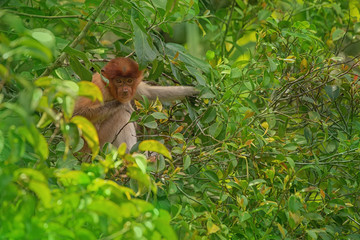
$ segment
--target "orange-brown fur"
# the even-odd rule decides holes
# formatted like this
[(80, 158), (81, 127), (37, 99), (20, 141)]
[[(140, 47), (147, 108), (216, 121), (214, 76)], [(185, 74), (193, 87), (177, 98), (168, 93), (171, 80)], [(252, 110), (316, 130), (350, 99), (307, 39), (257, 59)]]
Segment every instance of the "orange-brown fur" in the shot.
[[(136, 142), (136, 128), (135, 123), (129, 123), (130, 116), (134, 110), (130, 102), (133, 99), (141, 99), (142, 94), (152, 101), (158, 98), (165, 101), (180, 99), (186, 96), (197, 94), (197, 90), (192, 87), (184, 87), (180, 86), (164, 87), (150, 86), (142, 82), (143, 72), (139, 70), (137, 63), (129, 58), (114, 58), (102, 69), (101, 73), (105, 78), (109, 80), (108, 84), (104, 82), (100, 74), (96, 72), (93, 76), (92, 82), (99, 87), (103, 95), (103, 104), (97, 101), (93, 102), (89, 99), (81, 96), (77, 101), (75, 106), (74, 115), (82, 115), (92, 122), (98, 133), (101, 148), (107, 141), (118, 147), (124, 141), (127, 145), (128, 152)], [(89, 152), (89, 148), (85, 145), (82, 152)]]

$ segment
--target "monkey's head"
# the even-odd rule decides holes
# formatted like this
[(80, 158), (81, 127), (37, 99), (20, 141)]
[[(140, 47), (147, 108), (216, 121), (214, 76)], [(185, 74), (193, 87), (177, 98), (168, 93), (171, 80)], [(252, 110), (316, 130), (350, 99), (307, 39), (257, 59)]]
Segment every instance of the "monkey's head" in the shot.
[(137, 85), (142, 81), (143, 75), (143, 71), (140, 71), (137, 63), (133, 60), (129, 58), (123, 58), (121, 57), (113, 59), (101, 70), (101, 74), (109, 80), (109, 89), (112, 96), (116, 99), (122, 103), (125, 103), (132, 100), (136, 92)]

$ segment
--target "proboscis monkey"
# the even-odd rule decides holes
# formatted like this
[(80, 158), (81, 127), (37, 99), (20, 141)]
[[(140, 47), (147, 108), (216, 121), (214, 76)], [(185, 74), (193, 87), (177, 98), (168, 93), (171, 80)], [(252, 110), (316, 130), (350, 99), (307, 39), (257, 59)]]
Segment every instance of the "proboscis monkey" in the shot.
[[(93, 74), (92, 82), (98, 86), (103, 95), (103, 104), (97, 101), (93, 102), (89, 99), (81, 96), (77, 101), (75, 106), (74, 115), (80, 115), (85, 117), (92, 122), (96, 129), (99, 137), (100, 148), (107, 142), (111, 142), (117, 148), (123, 141), (127, 146), (128, 152), (137, 141), (136, 134), (136, 128), (135, 123), (129, 121), (131, 115), (134, 110), (131, 104), (131, 100), (135, 98), (139, 100), (144, 96), (151, 100), (169, 101), (179, 99), (199, 93), (194, 87), (184, 86), (152, 86), (148, 85), (142, 81), (143, 77), (143, 71), (140, 71), (137, 63), (133, 60), (129, 58), (114, 58), (101, 70), (101, 74), (97, 73)], [(84, 146), (82, 151), (89, 152), (88, 146)]]

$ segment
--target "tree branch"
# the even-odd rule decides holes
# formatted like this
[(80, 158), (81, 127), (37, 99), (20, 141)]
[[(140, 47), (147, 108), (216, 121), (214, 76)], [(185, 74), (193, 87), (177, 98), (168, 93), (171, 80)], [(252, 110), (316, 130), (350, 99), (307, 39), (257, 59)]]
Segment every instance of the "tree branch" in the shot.
[(21, 16), (25, 16), (33, 18), (53, 19), (73, 18), (78, 18), (83, 20), (87, 19), (81, 15), (72, 15), (56, 16), (52, 16), (40, 15), (24, 13), (11, 10), (6, 10), (6, 12)]
[[(93, 24), (96, 19), (102, 11), (108, 2), (110, 0), (103, 0), (95, 11), (95, 12), (90, 19), (78, 36), (75, 39), (69, 46), (69, 47), (73, 48), (78, 45), (79, 42), (86, 36), (87, 32)], [(53, 64), (52, 64), (42, 73), (40, 77), (46, 76), (50, 74), (53, 70), (62, 64), (62, 63), (65, 59), (67, 55), (64, 51), (56, 60)]]

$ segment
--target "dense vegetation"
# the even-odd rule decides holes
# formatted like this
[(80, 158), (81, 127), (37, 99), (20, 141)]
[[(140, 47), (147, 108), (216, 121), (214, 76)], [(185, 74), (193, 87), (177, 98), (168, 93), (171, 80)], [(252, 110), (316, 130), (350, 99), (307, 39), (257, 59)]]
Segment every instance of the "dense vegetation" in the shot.
[[(360, 5), (358, 1), (242, 0), (147, 0), (143, 1), (99, 0), (56, 1), (52, 0), (4, 0), (0, 4), (0, 239), (360, 239), (360, 120), (359, 71), (360, 35)], [(72, 118), (76, 96), (87, 96), (97, 100), (102, 97), (90, 81), (93, 72), (99, 71), (106, 61), (116, 56), (130, 56), (147, 70), (146, 80), (162, 85), (194, 85), (201, 91), (198, 97), (171, 103), (150, 102), (146, 99), (134, 102), (138, 110), (130, 119), (138, 124), (139, 143), (132, 154), (126, 154), (124, 147), (99, 149), (95, 128), (82, 118)], [(79, 151), (84, 143), (83, 137), (92, 148), (93, 158), (87, 163)], [(147, 159), (145, 151), (158, 152)]]

